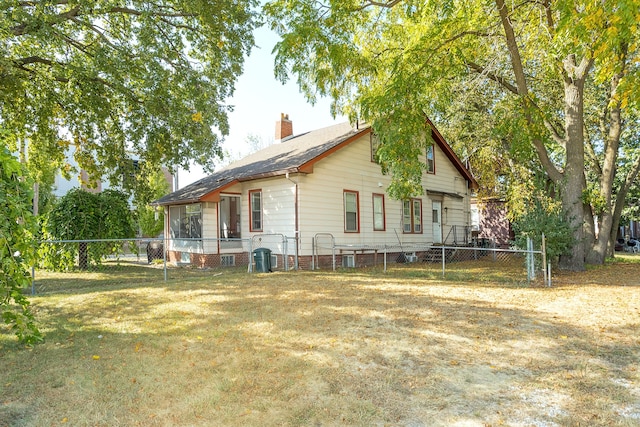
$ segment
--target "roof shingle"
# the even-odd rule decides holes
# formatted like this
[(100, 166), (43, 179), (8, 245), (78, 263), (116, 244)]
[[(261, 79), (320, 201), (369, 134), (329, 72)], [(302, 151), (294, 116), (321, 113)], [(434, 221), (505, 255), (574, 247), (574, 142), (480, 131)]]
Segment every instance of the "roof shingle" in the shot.
[(165, 205), (196, 202), (206, 195), (236, 181), (245, 181), (270, 176), (282, 175), (295, 172), (303, 165), (322, 155), (333, 148), (348, 140), (356, 134), (368, 131), (368, 126), (356, 130), (348, 123), (342, 123), (295, 136), (281, 143), (275, 144), (241, 159), (212, 174), (161, 198), (152, 203), (156, 205)]

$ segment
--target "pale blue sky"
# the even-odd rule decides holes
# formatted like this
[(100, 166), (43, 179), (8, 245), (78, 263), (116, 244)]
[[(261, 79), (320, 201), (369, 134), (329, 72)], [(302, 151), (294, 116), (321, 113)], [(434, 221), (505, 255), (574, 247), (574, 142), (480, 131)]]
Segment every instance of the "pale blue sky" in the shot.
[[(229, 115), (230, 133), (225, 141), (224, 148), (236, 156), (248, 154), (249, 149), (246, 143), (247, 137), (252, 134), (258, 136), (264, 141), (274, 140), (275, 124), (281, 113), (288, 114), (293, 124), (294, 135), (345, 121), (346, 117), (331, 118), (328, 99), (321, 99), (313, 106), (306, 102), (304, 96), (300, 93), (294, 77), (284, 86), (274, 78), (273, 66), (274, 58), (271, 52), (279, 36), (264, 27), (257, 30), (255, 34), (257, 45), (245, 63), (244, 72), (237, 81), (235, 95), (229, 102), (236, 109)], [(179, 188), (205, 176), (200, 168), (192, 167), (190, 172), (179, 171)]]

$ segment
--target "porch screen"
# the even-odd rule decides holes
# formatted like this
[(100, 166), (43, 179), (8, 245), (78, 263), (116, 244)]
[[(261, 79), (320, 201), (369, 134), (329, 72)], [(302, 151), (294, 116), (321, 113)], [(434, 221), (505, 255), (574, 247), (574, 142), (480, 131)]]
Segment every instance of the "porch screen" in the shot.
[(202, 209), (201, 204), (191, 204), (193, 205), (173, 206), (169, 208), (169, 217), (171, 233), (171, 237), (176, 238), (202, 238)]

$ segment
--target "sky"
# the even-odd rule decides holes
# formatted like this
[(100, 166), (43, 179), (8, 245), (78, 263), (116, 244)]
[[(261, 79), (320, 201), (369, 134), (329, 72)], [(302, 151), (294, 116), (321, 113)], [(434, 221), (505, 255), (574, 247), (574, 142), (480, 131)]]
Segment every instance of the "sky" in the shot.
[[(288, 114), (293, 126), (294, 135), (348, 121), (345, 117), (333, 118), (330, 113), (330, 99), (319, 99), (313, 106), (307, 102), (299, 90), (294, 75), (285, 86), (274, 78), (274, 55), (271, 53), (278, 39), (277, 35), (265, 26), (255, 31), (256, 45), (245, 63), (244, 72), (238, 79), (234, 96), (227, 102), (235, 108), (229, 115), (230, 134), (225, 138), (224, 149), (236, 156), (249, 154), (249, 147), (246, 142), (249, 135), (255, 135), (265, 142), (274, 140), (275, 124), (279, 119), (281, 113)], [(189, 171), (179, 170), (178, 175), (178, 187), (181, 188), (205, 176), (201, 168), (193, 165)]]

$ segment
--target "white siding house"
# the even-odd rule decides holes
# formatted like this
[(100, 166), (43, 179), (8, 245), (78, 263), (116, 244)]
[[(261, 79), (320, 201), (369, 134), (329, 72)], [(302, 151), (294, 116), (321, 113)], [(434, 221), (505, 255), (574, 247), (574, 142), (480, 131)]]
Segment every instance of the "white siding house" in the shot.
[(299, 135), (293, 135), (291, 122), (284, 115), (276, 126), (282, 141), (253, 154), (201, 180), (157, 200), (155, 204), (165, 206), (168, 215), (165, 233), (173, 239), (186, 239), (183, 244), (169, 243), (170, 260), (194, 262), (197, 253), (200, 265), (220, 265), (220, 255), (243, 252), (241, 243), (234, 245), (224, 239), (245, 239), (277, 234), (293, 238), (301, 269), (310, 265), (317, 236), (330, 236), (335, 244), (364, 251), (377, 245), (411, 245), (454, 244), (466, 239), (471, 229), (470, 196), (477, 183), (432, 124), (428, 122), (435, 143), (425, 154), (423, 159), (429, 166), (422, 179), (424, 194), (409, 200), (394, 200), (385, 192), (391, 180), (372, 159), (372, 134), (369, 126), (353, 127), (347, 123), (333, 126)]

